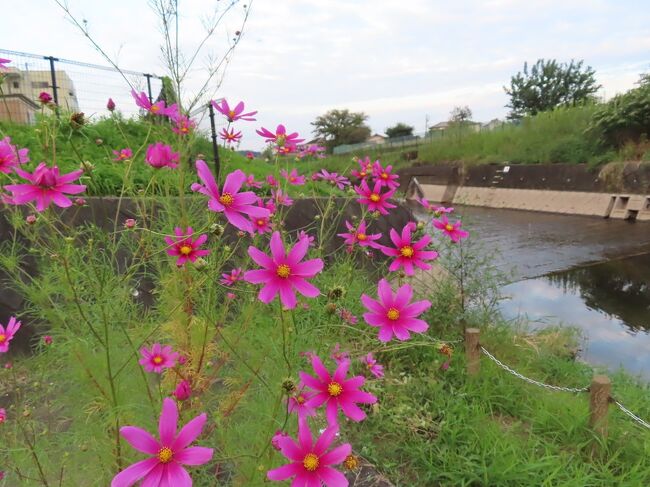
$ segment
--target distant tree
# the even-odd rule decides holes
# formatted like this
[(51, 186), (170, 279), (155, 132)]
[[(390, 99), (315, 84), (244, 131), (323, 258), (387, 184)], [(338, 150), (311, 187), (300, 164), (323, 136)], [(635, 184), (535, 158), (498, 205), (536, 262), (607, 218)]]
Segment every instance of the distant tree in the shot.
[(449, 121), (453, 123), (461, 125), (471, 120), (472, 116), (472, 112), (469, 106), (456, 106), (450, 113)]
[(394, 138), (398, 137), (411, 136), (413, 135), (414, 127), (400, 122), (393, 126), (386, 129), (385, 133), (388, 138)]
[(162, 83), (160, 92), (158, 96), (154, 101), (165, 101), (166, 105), (168, 106), (174, 103), (178, 103), (178, 96), (171, 78), (167, 76), (163, 76), (161, 79)]
[(583, 67), (584, 60), (576, 62), (572, 59), (570, 63), (558, 63), (555, 59), (551, 60), (540, 59), (529, 69), (527, 62), (522, 71), (511, 77), (510, 87), (503, 87), (506, 93), (510, 98), (510, 102), (505, 106), (511, 109), (508, 119), (518, 119), (528, 115), (534, 115), (540, 112), (551, 110), (560, 106), (576, 105), (594, 99), (594, 95), (600, 87), (595, 80), (595, 71), (589, 66)]
[(370, 136), (371, 130), (369, 126), (365, 123), (368, 118), (367, 115), (361, 112), (351, 112), (347, 109), (341, 110), (334, 109), (329, 111), (323, 115), (317, 117), (311, 124), (314, 128), (313, 133), (324, 140), (328, 152), (332, 152), (333, 148), (339, 145), (346, 144), (351, 144), (363, 142)]

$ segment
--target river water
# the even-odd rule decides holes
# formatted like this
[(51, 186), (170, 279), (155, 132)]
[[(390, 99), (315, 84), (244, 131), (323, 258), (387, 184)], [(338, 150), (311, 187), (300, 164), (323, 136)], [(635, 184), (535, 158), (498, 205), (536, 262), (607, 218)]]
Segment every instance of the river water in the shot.
[(533, 329), (559, 325), (577, 327), (584, 337), (579, 358), (613, 371), (622, 366), (631, 374), (650, 381), (650, 223), (635, 223), (609, 219), (471, 207), (459, 207), (457, 212), (474, 239), (479, 239), (483, 252), (489, 252), (495, 266), (506, 274), (510, 283), (502, 287), (503, 299), (499, 306), (506, 319), (526, 318)]

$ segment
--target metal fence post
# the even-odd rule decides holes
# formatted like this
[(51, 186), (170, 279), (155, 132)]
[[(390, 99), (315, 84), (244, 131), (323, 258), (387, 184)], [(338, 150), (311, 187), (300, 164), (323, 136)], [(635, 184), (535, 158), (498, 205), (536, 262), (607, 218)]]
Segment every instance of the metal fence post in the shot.
[(217, 135), (215, 121), (215, 116), (214, 109), (212, 103), (208, 103), (210, 123), (211, 127), (211, 134), (213, 150), (213, 155), (215, 171), (215, 176), (217, 181), (219, 181), (220, 166), (219, 149), (218, 151)]
[(55, 111), (58, 118), (59, 116), (58, 89), (56, 79), (55, 61), (59, 59), (52, 56), (44, 56), (44, 60), (45, 59), (49, 60), (50, 66), (51, 82), (52, 88), (52, 92), (53, 100), (56, 106)]
[(465, 348), (467, 364), (467, 373), (471, 376), (477, 376), (480, 370), (480, 345), (479, 341), (480, 335), (480, 330), (476, 328), (467, 328), (465, 331)]
[(150, 103), (153, 103), (152, 93), (151, 82), (151, 78), (152, 76), (153, 75), (144, 73), (143, 75), (146, 77), (147, 81), (148, 98)]

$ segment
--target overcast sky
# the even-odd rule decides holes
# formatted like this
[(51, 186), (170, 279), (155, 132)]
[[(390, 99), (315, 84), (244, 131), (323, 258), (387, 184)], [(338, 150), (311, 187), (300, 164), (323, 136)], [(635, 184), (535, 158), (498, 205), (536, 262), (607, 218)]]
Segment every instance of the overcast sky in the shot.
[[(446, 119), (454, 105), (469, 105), (479, 122), (506, 116), (504, 83), (527, 62), (543, 57), (561, 60), (580, 59), (595, 68), (606, 98), (632, 87), (641, 72), (650, 71), (650, 9), (646, 0), (299, 0), (254, 0), (243, 38), (229, 66), (219, 95), (231, 100), (244, 100), (249, 108), (259, 110), (258, 121), (240, 125), (246, 137), (241, 148), (260, 148), (263, 144), (253, 129), (263, 125), (273, 129), (279, 122), (311, 139), (311, 120), (331, 108), (348, 108), (368, 114), (371, 129), (380, 133), (396, 122), (405, 122), (423, 131), (427, 114), (431, 125)], [(122, 68), (165, 74), (159, 48), (162, 40), (155, 17), (146, 0), (68, 0), (72, 13), (88, 21), (89, 31)], [(100, 64), (107, 63), (67, 19), (54, 0), (23, 0), (3, 9), (0, 48), (42, 54)], [(228, 0), (180, 0), (182, 47), (189, 52), (201, 38), (200, 18)], [(218, 38), (208, 46), (208, 51), (218, 55), (224, 40), (237, 29), (243, 12), (241, 4), (227, 19)], [(191, 82), (198, 83), (206, 64), (201, 58)]]

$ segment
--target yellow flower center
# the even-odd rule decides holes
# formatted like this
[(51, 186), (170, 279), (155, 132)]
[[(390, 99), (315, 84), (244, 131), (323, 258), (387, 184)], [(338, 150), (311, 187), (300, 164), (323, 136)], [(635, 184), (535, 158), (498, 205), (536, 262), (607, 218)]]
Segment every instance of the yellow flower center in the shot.
[(389, 308), (388, 312), (387, 313), (387, 318), (390, 320), (395, 321), (399, 319), (400, 315), (399, 311), (395, 308)]
[(182, 255), (189, 255), (192, 251), (192, 247), (188, 245), (182, 245), (179, 250)]
[(301, 405), (305, 403), (306, 399), (305, 398), (302, 394), (299, 394), (296, 398), (297, 403)]
[(150, 110), (155, 113), (155, 112), (159, 111), (160, 107), (156, 105), (152, 105), (151, 109)]
[(412, 257), (414, 253), (414, 249), (410, 246), (406, 245), (408, 246), (403, 246), (400, 250), (401, 255), (404, 257), (408, 258)]
[(313, 453), (309, 453), (304, 457), (303, 464), (304, 468), (308, 471), (312, 472), (317, 470), (319, 466), (319, 460), (318, 456)]
[(257, 225), (260, 226), (264, 226), (266, 222), (266, 221), (262, 219), (258, 219), (257, 221)]
[(357, 233), (356, 238), (357, 236), (357, 240), (361, 241), (365, 241), (367, 239), (367, 235), (363, 233)]
[(296, 181), (296, 177), (293, 177), (293, 176), (289, 178), (290, 182), (294, 182)]
[(389, 176), (388, 175), (386, 172), (384, 172), (381, 174), (381, 178), (385, 180), (388, 179)]
[(158, 365), (162, 363), (163, 362), (163, 358), (161, 356), (157, 355), (158, 356), (154, 356), (152, 360), (154, 364)]
[(449, 232), (453, 230), (454, 229), (453, 225), (452, 225), (448, 223), (445, 227), (445, 230)]
[(234, 199), (232, 195), (231, 194), (226, 192), (227, 193), (223, 193), (219, 198), (219, 201), (222, 205), (227, 207), (233, 204), (234, 203)]
[(4, 334), (0, 334), (0, 344), (4, 343), (6, 340), (6, 335)]
[(372, 202), (377, 202), (381, 199), (379, 195), (375, 193), (372, 193), (369, 198)]
[(227, 113), (229, 113), (229, 118), (234, 118), (236, 114), (235, 113), (233, 110), (231, 110)]
[(172, 460), (173, 456), (173, 452), (170, 448), (166, 447), (164, 447), (159, 450), (158, 454), (158, 458), (160, 462), (160, 463), (165, 464), (170, 463)]
[(359, 466), (359, 459), (355, 455), (349, 454), (345, 459), (343, 463), (344, 467), (348, 470), (356, 470)]
[(184, 127), (181, 128), (181, 132), (186, 133), (190, 130), (188, 128), (184, 126)]
[(276, 272), (279, 277), (284, 278), (288, 278), (290, 275), (291, 271), (290, 267), (286, 264), (282, 264), (277, 267), (277, 268)]
[(359, 173), (361, 178), (365, 178), (367, 176), (367, 172), (363, 171)]
[(337, 397), (343, 392), (343, 388), (342, 387), (339, 383), (335, 382), (330, 382), (332, 383), (329, 383), (327, 388), (329, 396)]

